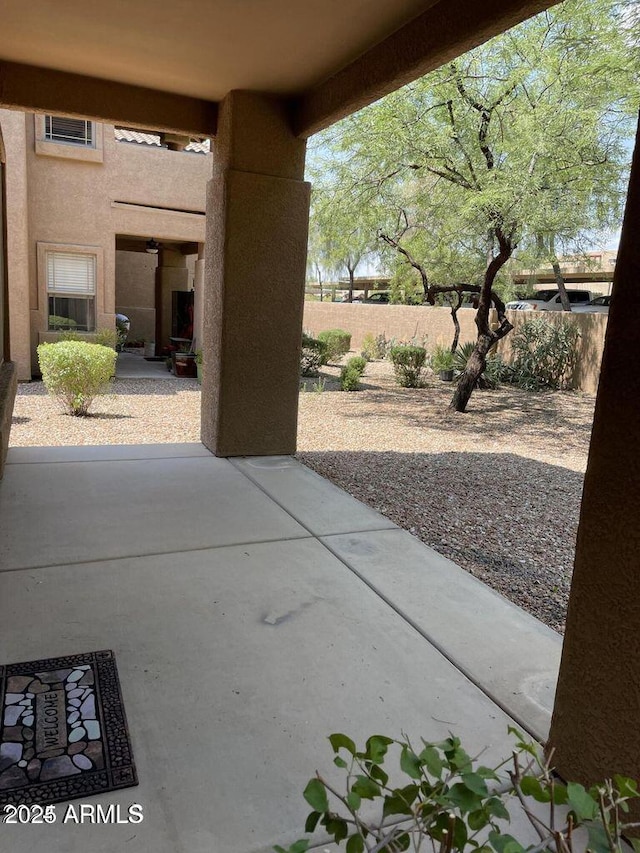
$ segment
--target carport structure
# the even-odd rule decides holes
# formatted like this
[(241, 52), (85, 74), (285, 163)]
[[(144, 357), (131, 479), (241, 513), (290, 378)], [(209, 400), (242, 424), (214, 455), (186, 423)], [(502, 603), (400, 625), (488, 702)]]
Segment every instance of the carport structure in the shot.
[[(206, 370), (202, 398), (202, 443), (218, 457), (269, 457), (295, 452), (299, 346), (302, 317), (310, 186), (303, 181), (306, 137), (552, 4), (544, 0), (405, 0), (391, 4), (382, 0), (313, 1), (269, 0), (259, 4), (197, 0), (172, 4), (133, 0), (125, 5), (91, 1), (83, 4), (6, 0), (0, 12), (0, 107), (88, 118), (183, 137), (214, 137), (215, 174), (208, 188), (203, 347)], [(561, 772), (574, 778), (595, 779), (616, 772), (636, 776), (640, 765), (640, 699), (638, 681), (640, 654), (640, 404), (640, 369), (637, 343), (640, 303), (635, 294), (640, 276), (640, 163), (636, 154), (617, 265), (578, 539), (573, 586), (550, 740)], [(2, 393), (5, 444), (15, 386), (10, 357), (5, 264)]]

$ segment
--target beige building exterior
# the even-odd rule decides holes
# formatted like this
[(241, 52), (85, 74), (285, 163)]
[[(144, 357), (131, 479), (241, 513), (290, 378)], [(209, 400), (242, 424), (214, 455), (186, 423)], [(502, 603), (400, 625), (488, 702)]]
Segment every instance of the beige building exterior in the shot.
[[(52, 287), (66, 287), (51, 280), (53, 262), (60, 257), (72, 266), (77, 261), (92, 270), (94, 294), (75, 298), (89, 303), (88, 318), (82, 309), (78, 330), (88, 335), (100, 328), (114, 328), (116, 311), (131, 318), (130, 339), (158, 340), (158, 352), (178, 330), (171, 327), (173, 291), (191, 291), (203, 273), (206, 186), (213, 166), (208, 144), (191, 144), (187, 150), (172, 150), (160, 144), (160, 136), (118, 130), (112, 125), (95, 122), (52, 121), (46, 116), (0, 109), (6, 155), (12, 165), (7, 182), (7, 253), (9, 286), (11, 358), (17, 365), (19, 380), (27, 380), (38, 371), (36, 348), (40, 342), (57, 340), (59, 333), (55, 328), (61, 311), (53, 306), (70, 307), (64, 289), (54, 302)], [(161, 246), (155, 255), (145, 249), (152, 238)], [(74, 136), (84, 123), (88, 134), (79, 139)]]

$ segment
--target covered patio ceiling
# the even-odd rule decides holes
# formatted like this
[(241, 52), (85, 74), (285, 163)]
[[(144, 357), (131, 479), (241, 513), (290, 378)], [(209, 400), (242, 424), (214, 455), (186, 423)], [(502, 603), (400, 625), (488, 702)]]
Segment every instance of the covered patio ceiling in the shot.
[(241, 89), (265, 92), (292, 100), (292, 118), (298, 134), (307, 136), (554, 3), (547, 0), (399, 0), (391, 4), (383, 0), (264, 0), (260, 3), (199, 0), (160, 4), (147, 0), (107, 3), (90, 0), (81, 6), (34, 0), (26, 5), (18, 0), (6, 0), (2, 6), (0, 36), (0, 107), (67, 113), (147, 128), (207, 136), (215, 135), (218, 103), (229, 91)]

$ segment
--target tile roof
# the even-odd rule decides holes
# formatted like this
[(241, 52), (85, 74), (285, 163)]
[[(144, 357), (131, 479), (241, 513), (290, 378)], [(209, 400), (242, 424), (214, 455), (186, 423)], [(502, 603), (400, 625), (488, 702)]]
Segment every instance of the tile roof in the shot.
[[(125, 142), (149, 145), (159, 147), (161, 146), (160, 134), (143, 133), (125, 128), (117, 127), (114, 130), (116, 140)], [(199, 153), (210, 153), (210, 140), (206, 139), (202, 141), (191, 141), (185, 149), (187, 151)]]

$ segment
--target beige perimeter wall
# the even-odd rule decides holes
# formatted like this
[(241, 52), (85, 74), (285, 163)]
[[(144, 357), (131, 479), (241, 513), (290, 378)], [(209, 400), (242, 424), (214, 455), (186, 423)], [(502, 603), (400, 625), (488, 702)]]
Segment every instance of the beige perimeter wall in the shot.
[[(450, 345), (453, 337), (453, 326), (449, 309), (426, 306), (377, 305), (352, 303), (325, 303), (305, 301), (303, 328), (313, 334), (332, 328), (341, 328), (352, 334), (352, 350), (359, 351), (364, 335), (370, 332), (376, 335), (384, 333), (388, 339), (393, 338), (410, 342), (415, 337), (421, 344), (423, 337), (427, 338), (426, 347), (430, 351), (436, 343)], [(573, 314), (564, 318), (562, 312), (547, 312), (544, 316), (549, 322), (558, 323), (565, 319), (578, 325), (580, 332), (578, 360), (574, 374), (570, 379), (570, 386), (586, 393), (596, 394), (608, 316), (600, 314)], [(462, 309), (458, 315), (461, 327), (460, 343), (476, 339), (475, 312), (471, 309)], [(535, 312), (509, 311), (508, 316), (515, 330), (525, 321), (539, 315)], [(511, 356), (511, 332), (499, 345), (499, 352), (508, 362)]]

